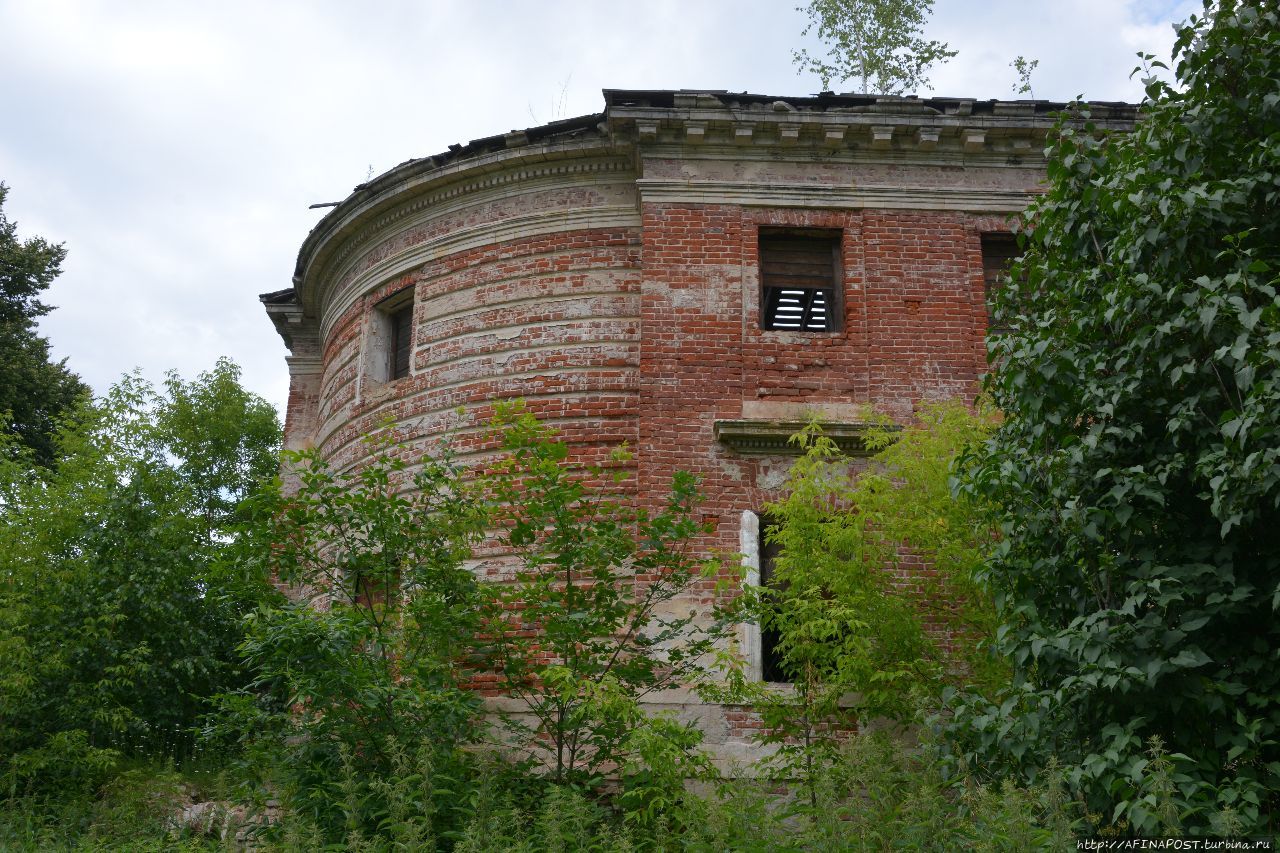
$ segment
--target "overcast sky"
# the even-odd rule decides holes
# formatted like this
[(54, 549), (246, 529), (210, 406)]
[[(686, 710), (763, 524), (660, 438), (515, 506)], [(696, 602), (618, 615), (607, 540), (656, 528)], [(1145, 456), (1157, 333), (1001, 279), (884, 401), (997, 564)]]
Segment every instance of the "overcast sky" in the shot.
[[(815, 76), (797, 74), (790, 57), (806, 21), (795, 0), (644, 0), (541, 0), (535, 3), (434, 0), (297, 0), (102, 0), (0, 0), (0, 179), (11, 187), (5, 211), (24, 237), (36, 234), (67, 244), (68, 260), (46, 300), (59, 307), (41, 325), (52, 349), (99, 392), (135, 366), (155, 380), (172, 368), (190, 378), (226, 354), (243, 366), (245, 384), (282, 409), (287, 391), (286, 351), (255, 297), (290, 285), (297, 248), (324, 212), (307, 205), (342, 200), (356, 184), (405, 160), (444, 151), (448, 145), (602, 109), (601, 88), (708, 88), (776, 95), (809, 95), (821, 88)], [(1140, 50), (1168, 59), (1173, 24), (1201, 8), (1196, 0), (939, 0), (927, 36), (948, 42), (960, 55), (933, 73), (931, 95), (1012, 98), (1010, 61), (1019, 54), (1041, 61), (1031, 81), (1037, 98), (1138, 101), (1141, 86), (1128, 78)]]

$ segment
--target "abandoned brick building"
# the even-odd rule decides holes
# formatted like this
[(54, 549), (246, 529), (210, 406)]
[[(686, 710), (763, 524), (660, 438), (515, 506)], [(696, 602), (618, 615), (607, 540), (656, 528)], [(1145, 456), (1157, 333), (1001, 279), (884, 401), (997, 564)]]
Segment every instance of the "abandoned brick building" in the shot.
[[(716, 525), (713, 545), (759, 560), (758, 510), (778, 489), (790, 461), (785, 441), (811, 409), (821, 413), (837, 436), (853, 441), (863, 405), (906, 420), (919, 399), (971, 396), (986, 365), (984, 289), (1010, 253), (1009, 222), (1041, 188), (1044, 144), (1062, 104), (832, 95), (789, 99), (716, 91), (606, 91), (604, 112), (453, 146), (444, 154), (408, 161), (361, 186), (319, 222), (301, 247), (292, 288), (261, 298), (291, 353), (286, 445), (313, 446), (337, 466), (359, 463), (362, 435), (392, 418), (410, 438), (428, 444), (457, 423), (459, 406), (482, 419), (494, 399), (520, 397), (587, 459), (601, 459), (623, 441), (634, 450), (636, 500), (664, 495), (677, 468), (697, 474), (707, 499), (701, 512)], [(746, 753), (746, 735), (725, 715), (682, 694), (663, 699), (701, 718), (709, 743), (723, 759)], [(1133, 107), (1095, 103), (1091, 119), (1102, 130), (1132, 127)], [(741, 649), (760, 674), (759, 637), (743, 625)]]

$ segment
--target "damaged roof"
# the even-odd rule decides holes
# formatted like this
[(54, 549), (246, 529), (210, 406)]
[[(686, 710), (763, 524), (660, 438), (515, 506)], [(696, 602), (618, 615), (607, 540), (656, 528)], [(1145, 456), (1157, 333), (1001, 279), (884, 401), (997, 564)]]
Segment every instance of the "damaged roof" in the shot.
[[(444, 152), (405, 161), (369, 181), (356, 185), (347, 198), (332, 205), (332, 209), (311, 229), (300, 250), (294, 276), (295, 286), (301, 279), (311, 248), (327, 237), (347, 213), (408, 178), (432, 173), (455, 163), (506, 150), (582, 138), (608, 136), (610, 115), (616, 112), (635, 116), (637, 111), (724, 108), (734, 110), (788, 112), (799, 114), (860, 114), (892, 116), (943, 117), (1033, 121), (1037, 125), (1054, 119), (1071, 105), (1065, 102), (937, 97), (928, 98), (824, 92), (808, 96), (778, 96), (704, 89), (658, 90), (605, 89), (603, 93), (605, 112), (590, 114), (450, 145)], [(1120, 102), (1088, 102), (1096, 117), (1131, 122), (1137, 117), (1137, 106)], [(295, 288), (260, 295), (263, 304), (282, 305), (296, 300)]]

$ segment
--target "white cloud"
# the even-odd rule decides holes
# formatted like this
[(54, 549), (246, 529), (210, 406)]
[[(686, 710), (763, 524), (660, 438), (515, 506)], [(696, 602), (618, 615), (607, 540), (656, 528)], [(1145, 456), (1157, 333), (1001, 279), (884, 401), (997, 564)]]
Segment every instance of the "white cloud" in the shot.
[[(42, 324), (57, 353), (99, 390), (136, 365), (157, 379), (170, 367), (190, 376), (225, 353), (243, 364), (247, 384), (282, 407), (287, 385), (283, 350), (255, 295), (289, 285), (297, 248), (323, 212), (307, 210), (309, 203), (340, 200), (374, 167), (376, 172), (470, 139), (602, 109), (601, 88), (719, 88), (784, 95), (816, 92), (816, 78), (797, 75), (790, 59), (805, 20), (789, 1), (657, 0), (644, 5), (557, 0), (534, 4), (445, 0), (398, 0), (360, 5), (334, 0), (184, 2), (81, 0), (12, 0), (0, 5), (0, 108), (0, 177), (13, 188), (5, 211), (28, 233), (66, 241), (71, 255), (49, 298), (60, 307)], [(1198, 9), (1198, 3), (1125, 0), (939, 0), (929, 36), (950, 41), (961, 56), (932, 75), (936, 94), (1007, 97), (1015, 77), (1008, 64), (1018, 53), (1042, 61), (1033, 80), (1037, 98), (1137, 99), (1141, 88), (1127, 77), (1138, 49), (1165, 55), (1173, 39), (1168, 24)]]

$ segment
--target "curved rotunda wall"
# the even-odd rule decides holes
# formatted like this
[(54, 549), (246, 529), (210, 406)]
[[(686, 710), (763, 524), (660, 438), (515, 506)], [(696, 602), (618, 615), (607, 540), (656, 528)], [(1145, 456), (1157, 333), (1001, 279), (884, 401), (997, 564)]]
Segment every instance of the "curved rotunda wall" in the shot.
[[(464, 454), (480, 439), (476, 423), (486, 418), (495, 399), (524, 398), (530, 410), (555, 427), (588, 459), (601, 458), (623, 440), (635, 443), (639, 354), (640, 222), (632, 163), (602, 147), (575, 144), (467, 160), (415, 182), (403, 182), (370, 203), (363, 222), (347, 226), (348, 234), (329, 241), (326, 254), (306, 272), (302, 297), (310, 302), (319, 332), (319, 374), (311, 442), (338, 468), (357, 463), (365, 450), (359, 438), (390, 420), (410, 439), (430, 443), (453, 429), (455, 446)], [(412, 293), (412, 335), (408, 376), (389, 380), (378, 374), (380, 306)], [(475, 417), (458, 417), (459, 406)]]

